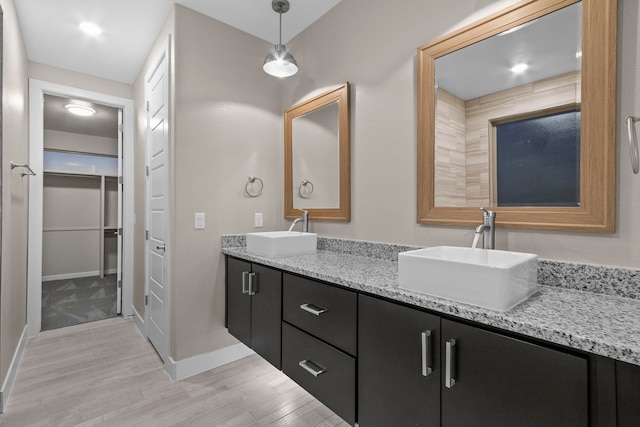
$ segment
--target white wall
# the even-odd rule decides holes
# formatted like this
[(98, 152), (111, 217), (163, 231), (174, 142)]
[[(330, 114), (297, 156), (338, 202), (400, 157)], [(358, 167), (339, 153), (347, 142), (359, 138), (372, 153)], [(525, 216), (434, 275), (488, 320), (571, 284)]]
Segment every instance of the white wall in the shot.
[[(348, 0), (341, 3), (288, 44), (287, 48), (298, 60), (300, 73), (282, 81), (282, 109), (286, 108), (322, 91), (348, 81), (352, 83), (352, 219), (350, 223), (312, 223), (311, 229), (321, 235), (420, 245), (471, 245), (473, 228), (428, 226), (416, 224), (416, 48), (505, 5), (505, 1), (434, 0), (402, 0), (393, 4), (380, 0)], [(631, 173), (623, 118), (629, 114), (640, 114), (640, 80), (638, 42), (639, 9), (637, 0), (619, 0), (618, 156), (617, 233), (608, 235), (520, 230), (497, 230), (496, 246), (501, 249), (538, 253), (542, 258), (634, 267), (640, 267), (640, 223), (636, 213), (640, 211), (640, 178)], [(277, 167), (282, 170), (282, 148)], [(284, 228), (288, 224), (281, 220), (279, 227)], [(278, 217), (283, 218), (281, 202)]]

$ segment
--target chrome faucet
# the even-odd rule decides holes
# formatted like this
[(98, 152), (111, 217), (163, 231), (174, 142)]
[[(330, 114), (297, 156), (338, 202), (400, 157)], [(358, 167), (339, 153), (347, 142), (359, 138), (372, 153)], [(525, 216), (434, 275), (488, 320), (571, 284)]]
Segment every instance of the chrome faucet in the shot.
[(482, 207), (480, 208), (483, 213), (483, 224), (479, 225), (476, 229), (475, 234), (477, 235), (482, 234), (483, 238), (483, 249), (495, 249), (495, 221), (496, 213), (492, 211), (489, 211)]
[(309, 232), (309, 227), (308, 229), (309, 224), (308, 217), (308, 211), (301, 209), (297, 208), (302, 212), (302, 217), (300, 218), (296, 218), (290, 227), (288, 231), (292, 231), (295, 226), (298, 222), (302, 221), (302, 232)]

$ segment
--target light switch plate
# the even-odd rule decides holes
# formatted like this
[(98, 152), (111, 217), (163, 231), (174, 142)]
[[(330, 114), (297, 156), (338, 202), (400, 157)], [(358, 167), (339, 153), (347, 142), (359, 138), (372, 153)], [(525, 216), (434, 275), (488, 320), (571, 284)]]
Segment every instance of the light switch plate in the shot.
[(256, 228), (260, 228), (263, 227), (263, 213), (255, 213), (254, 220), (254, 225)]
[(194, 229), (205, 229), (205, 213), (195, 213), (194, 216)]

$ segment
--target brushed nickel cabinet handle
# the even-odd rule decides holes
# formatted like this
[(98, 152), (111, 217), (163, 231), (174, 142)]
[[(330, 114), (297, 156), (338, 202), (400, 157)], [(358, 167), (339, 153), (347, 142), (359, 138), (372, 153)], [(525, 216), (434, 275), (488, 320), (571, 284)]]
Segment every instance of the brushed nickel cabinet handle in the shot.
[(248, 286), (249, 278), (249, 272), (247, 271), (243, 272), (242, 273), (242, 293), (244, 294), (248, 294), (249, 292)]
[(454, 339), (446, 340), (445, 347), (445, 385), (447, 388), (451, 388), (455, 385), (456, 381), (455, 376), (456, 376), (455, 369), (455, 348), (456, 342)]
[(315, 363), (310, 360), (303, 360), (299, 362), (299, 366), (301, 367), (315, 377), (317, 377), (321, 374), (327, 371), (326, 369), (321, 367)]
[(429, 329), (421, 333), (422, 360), (422, 375), (426, 377), (431, 374), (433, 370), (431, 366), (431, 345), (432, 333)]
[(257, 292), (257, 274), (255, 273), (249, 273), (249, 279), (248, 294), (251, 295), (255, 295)]
[(300, 309), (301, 309), (312, 314), (316, 316), (319, 316), (327, 311), (326, 309), (310, 304), (305, 303), (305, 304), (300, 305)]

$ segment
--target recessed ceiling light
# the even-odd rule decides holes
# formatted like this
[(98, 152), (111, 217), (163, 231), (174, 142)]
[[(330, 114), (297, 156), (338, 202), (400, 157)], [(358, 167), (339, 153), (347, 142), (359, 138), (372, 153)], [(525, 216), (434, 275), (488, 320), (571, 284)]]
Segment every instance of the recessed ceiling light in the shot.
[(520, 25), (513, 27), (502, 32), (498, 34), (498, 36), (502, 36), (515, 32), (524, 28), (532, 24), (538, 20), (534, 18), (534, 20), (526, 22)]
[(514, 65), (511, 69), (511, 71), (514, 73), (521, 73), (525, 71), (528, 67), (529, 66), (525, 63), (521, 63)]
[(69, 112), (75, 115), (82, 116), (92, 116), (96, 114), (96, 110), (90, 107), (85, 106), (76, 104), (69, 104), (65, 105), (65, 107)]
[(102, 29), (97, 25), (93, 23), (89, 22), (82, 22), (80, 25), (80, 29), (86, 34), (92, 36), (97, 36), (101, 34), (102, 33)]

